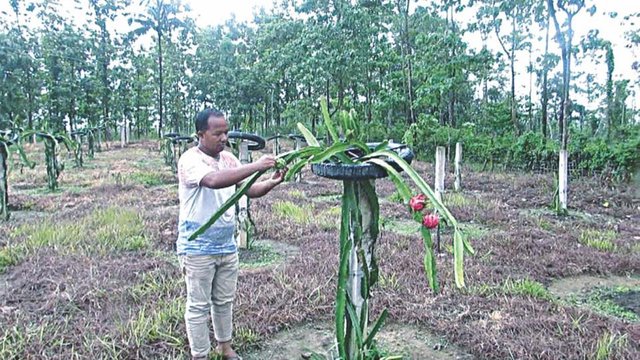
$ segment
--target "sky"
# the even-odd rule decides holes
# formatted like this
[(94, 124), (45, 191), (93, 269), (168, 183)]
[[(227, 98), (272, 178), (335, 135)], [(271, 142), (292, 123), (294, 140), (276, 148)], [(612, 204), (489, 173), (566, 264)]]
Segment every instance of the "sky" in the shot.
[[(614, 80), (625, 78), (637, 79), (638, 75), (631, 70), (631, 65), (634, 60), (640, 59), (640, 49), (631, 49), (625, 48), (624, 32), (633, 27), (640, 28), (640, 19), (634, 24), (621, 24), (623, 15), (640, 12), (640, 0), (587, 0), (589, 6), (593, 4), (597, 7), (597, 12), (593, 17), (589, 16), (584, 12), (575, 17), (574, 24), (576, 44), (596, 23), (601, 37), (612, 42), (616, 59), (616, 68), (614, 74)], [(182, 0), (191, 7), (192, 17), (196, 18), (196, 24), (201, 27), (212, 26), (222, 24), (233, 16), (239, 21), (252, 21), (253, 13), (259, 8), (271, 9), (275, 0)], [(528, 63), (528, 54), (522, 53), (515, 58), (522, 60), (517, 63), (517, 71), (521, 74), (518, 78), (517, 92), (519, 96), (527, 95), (529, 80), (525, 70)], [(606, 71), (605, 65), (583, 64), (577, 66), (574, 60), (573, 70), (587, 70), (596, 74), (596, 81), (604, 84)], [(628, 104), (634, 108), (640, 107), (640, 89), (633, 89), (635, 95), (630, 98)], [(482, 46), (478, 35), (465, 38), (472, 48), (478, 49)], [(75, 12), (75, 0), (58, 0), (71, 13)], [(496, 52), (502, 51), (496, 39), (493, 35), (488, 40), (490, 49)], [(10, 12), (9, 0), (0, 0), (0, 11)], [(428, 4), (432, 0), (419, 0), (411, 3), (411, 9), (415, 9), (420, 4)], [(473, 12), (461, 13), (457, 18), (461, 21), (474, 16)], [(559, 49), (557, 43), (553, 42), (549, 45), (552, 52), (559, 54)], [(538, 53), (542, 53), (544, 43), (537, 43)], [(614, 20), (607, 15), (612, 12), (620, 14)], [(126, 23), (122, 20), (124, 26), (116, 26), (120, 31), (125, 31)], [(596, 108), (601, 104), (587, 104), (587, 108)], [(73, 16), (79, 21), (83, 17), (81, 13)], [(133, 4), (138, 4), (140, 0), (132, 0)], [(552, 36), (556, 31), (551, 31)]]

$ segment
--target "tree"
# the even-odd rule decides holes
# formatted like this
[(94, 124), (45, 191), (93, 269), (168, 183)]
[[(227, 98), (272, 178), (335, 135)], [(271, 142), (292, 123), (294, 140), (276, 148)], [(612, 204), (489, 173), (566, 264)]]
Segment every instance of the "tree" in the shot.
[(155, 31), (155, 36), (157, 50), (158, 70), (157, 78), (158, 80), (158, 113), (159, 117), (158, 136), (162, 135), (164, 115), (163, 114), (164, 98), (163, 94), (164, 90), (163, 83), (163, 41), (172, 41), (167, 35), (172, 29), (184, 26), (184, 22), (177, 17), (184, 10), (180, 0), (171, 0), (170, 2), (165, 0), (142, 0), (141, 4), (147, 6), (147, 12), (139, 17), (129, 21), (137, 23), (139, 27), (132, 31), (132, 36), (138, 37), (151, 31)]
[[(563, 79), (561, 105), (559, 117), (559, 121), (561, 137), (561, 148), (566, 151), (568, 140), (568, 119), (571, 114), (570, 90), (571, 74), (571, 58), (573, 46), (573, 34), (572, 22), (574, 17), (584, 6), (584, 0), (558, 0), (557, 5), (566, 15), (566, 19), (563, 24), (565, 29), (564, 32), (558, 20), (555, 6), (552, 0), (547, 0), (548, 11), (556, 29), (556, 39), (561, 49), (562, 69)], [(591, 14), (596, 10), (593, 6), (590, 10)]]

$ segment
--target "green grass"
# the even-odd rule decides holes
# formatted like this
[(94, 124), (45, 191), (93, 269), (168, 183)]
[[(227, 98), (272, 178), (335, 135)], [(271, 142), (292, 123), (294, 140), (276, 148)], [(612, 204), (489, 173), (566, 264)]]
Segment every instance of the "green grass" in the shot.
[(598, 341), (592, 358), (595, 360), (603, 360), (614, 359), (618, 358), (618, 350), (624, 349), (627, 345), (628, 340), (626, 334), (622, 335), (612, 334), (607, 331), (600, 337)]
[(338, 229), (340, 224), (340, 218), (342, 210), (340, 206), (335, 206), (327, 209), (323, 211), (316, 217), (315, 221), (323, 230), (327, 230)]
[(9, 266), (15, 265), (31, 254), (42, 248), (49, 248), (56, 252), (63, 254), (77, 253), (90, 254), (104, 254), (116, 251), (134, 251), (148, 248), (150, 243), (144, 234), (144, 224), (141, 216), (133, 210), (114, 207), (103, 209), (98, 209), (82, 218), (69, 222), (55, 222), (49, 219), (39, 222), (18, 227), (9, 235), (9, 244), (0, 250), (0, 271)]
[(151, 299), (155, 299), (178, 291), (183, 285), (183, 279), (179, 276), (174, 276), (161, 272), (153, 271), (155, 272), (148, 272), (143, 274), (140, 283), (137, 284), (131, 287), (128, 292), (137, 303), (143, 303)]
[(390, 219), (386, 218), (381, 218), (380, 220), (381, 228), (401, 235), (419, 235), (420, 227), (421, 225), (417, 222), (411, 219), (403, 220)]
[(575, 303), (582, 303), (593, 309), (595, 311), (601, 314), (618, 318), (630, 321), (640, 321), (640, 317), (633, 312), (615, 303), (614, 298), (621, 295), (640, 292), (640, 287), (631, 288), (622, 286), (616, 287), (602, 287), (593, 289), (586, 297), (581, 300), (574, 300)]
[(72, 346), (70, 338), (75, 330), (70, 323), (60, 324), (44, 317), (37, 323), (22, 323), (8, 327), (4, 326), (0, 327), (0, 359), (19, 359), (28, 358), (27, 354), (33, 354), (37, 350), (37, 358), (42, 359), (59, 357), (62, 348), (64, 350), (69, 359), (81, 358), (79, 349)]
[(342, 195), (336, 194), (328, 194), (324, 195), (319, 195), (312, 198), (311, 197), (311, 201), (316, 202), (340, 202), (342, 198)]
[(389, 202), (402, 204), (403, 202), (404, 204), (404, 200), (401, 195), (398, 191), (395, 191), (385, 199), (389, 201)]
[(306, 198), (306, 196), (303, 191), (297, 190), (290, 190), (288, 193), (289, 196), (296, 199), (302, 199)]
[(451, 193), (447, 193), (443, 194), (443, 203), (448, 206), (454, 206), (461, 207), (468, 206), (471, 202), (470, 200), (465, 197), (462, 193), (456, 192), (449, 192)]
[(382, 288), (393, 290), (397, 290), (401, 287), (400, 286), (398, 278), (395, 273), (391, 272), (390, 273), (380, 272), (379, 276), (378, 283), (377, 285)]
[(295, 204), (289, 201), (276, 201), (272, 206), (275, 213), (280, 216), (291, 219), (295, 222), (301, 224), (306, 224), (310, 223), (313, 217), (314, 207), (312, 206), (303, 207)]
[(469, 288), (470, 293), (486, 297), (490, 296), (503, 295), (522, 296), (545, 300), (552, 300), (553, 298), (549, 291), (544, 286), (544, 285), (536, 281), (529, 279), (518, 279), (514, 280), (509, 278), (501, 285), (496, 286), (488, 284), (477, 284)]
[(146, 187), (151, 187), (156, 186), (163, 185), (165, 182), (161, 174), (150, 172), (137, 172), (131, 174), (130, 177), (131, 182), (142, 185)]
[(178, 297), (174, 299), (162, 299), (138, 309), (137, 313), (133, 311), (130, 313), (129, 320), (119, 325), (119, 330), (125, 345), (138, 348), (148, 344), (161, 343), (174, 349), (182, 349), (186, 348), (186, 339), (184, 335), (184, 331), (181, 327), (184, 322), (184, 301)]
[(281, 261), (282, 255), (274, 250), (272, 246), (266, 243), (258, 242), (253, 244), (250, 250), (248, 249), (240, 249), (239, 260), (240, 258), (240, 263), (239, 267), (242, 269), (258, 268), (270, 265)]
[(547, 300), (551, 299), (552, 297), (548, 290), (540, 283), (533, 280), (528, 279), (524, 279), (516, 280), (507, 279), (502, 286), (502, 292), (506, 294), (527, 296), (540, 299)]
[(616, 250), (616, 245), (612, 242), (616, 237), (616, 233), (611, 230), (606, 230), (588, 229), (582, 231), (579, 238), (579, 242), (584, 245), (603, 251), (611, 252)]
[(247, 327), (241, 327), (234, 329), (234, 343), (239, 344), (238, 351), (242, 351), (255, 346), (259, 343), (260, 337), (258, 333), (251, 329)]

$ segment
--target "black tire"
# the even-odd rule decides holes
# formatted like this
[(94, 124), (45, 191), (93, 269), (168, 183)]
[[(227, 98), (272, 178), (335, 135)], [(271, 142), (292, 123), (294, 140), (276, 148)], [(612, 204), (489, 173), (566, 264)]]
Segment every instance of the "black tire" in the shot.
[(266, 145), (265, 139), (255, 134), (248, 133), (236, 131), (231, 131), (227, 134), (229, 139), (239, 139), (253, 142), (248, 145), (248, 149), (252, 151), (264, 149)]
[(171, 142), (174, 144), (181, 142), (185, 141), (183, 142), (191, 143), (195, 141), (195, 140), (193, 137), (189, 136), (177, 136), (173, 138), (172, 137)]
[(16, 133), (9, 131), (2, 131), (4, 132), (0, 132), (0, 136), (2, 136), (6, 138), (5, 145), (10, 146), (18, 142), (20, 135)]
[(266, 138), (266, 140), (267, 142), (272, 141), (276, 139), (287, 139), (290, 137), (283, 135), (276, 135)]
[[(374, 164), (339, 164), (331, 162), (326, 162), (319, 164), (312, 164), (311, 170), (315, 174), (322, 177), (338, 180), (362, 180), (383, 178), (388, 175), (386, 169)], [(388, 149), (394, 151), (404, 160), (408, 163), (411, 163), (414, 157), (413, 151), (405, 145), (401, 144), (391, 144)], [(386, 161), (398, 171), (402, 171), (399, 165), (390, 159)], [(372, 149), (379, 145), (379, 143), (368, 143), (367, 145)]]
[(301, 140), (305, 142), (306, 144), (306, 140), (303, 136), (296, 134), (289, 134), (288, 137), (289, 139), (294, 140)]
[(163, 135), (164, 138), (168, 138), (172, 139), (180, 136), (180, 134), (178, 133), (168, 133)]
[(87, 135), (87, 134), (86, 130), (76, 130), (78, 131), (74, 131), (70, 133), (70, 136), (77, 136), (75, 135), (83, 136)]

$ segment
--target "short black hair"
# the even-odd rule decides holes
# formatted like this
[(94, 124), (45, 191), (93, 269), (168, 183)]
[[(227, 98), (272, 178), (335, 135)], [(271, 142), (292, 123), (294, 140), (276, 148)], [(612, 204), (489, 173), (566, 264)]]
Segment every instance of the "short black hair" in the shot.
[(195, 119), (196, 132), (204, 131), (208, 130), (208, 119), (211, 117), (219, 118), (223, 118), (224, 114), (220, 111), (215, 109), (210, 108), (206, 108), (198, 113)]

